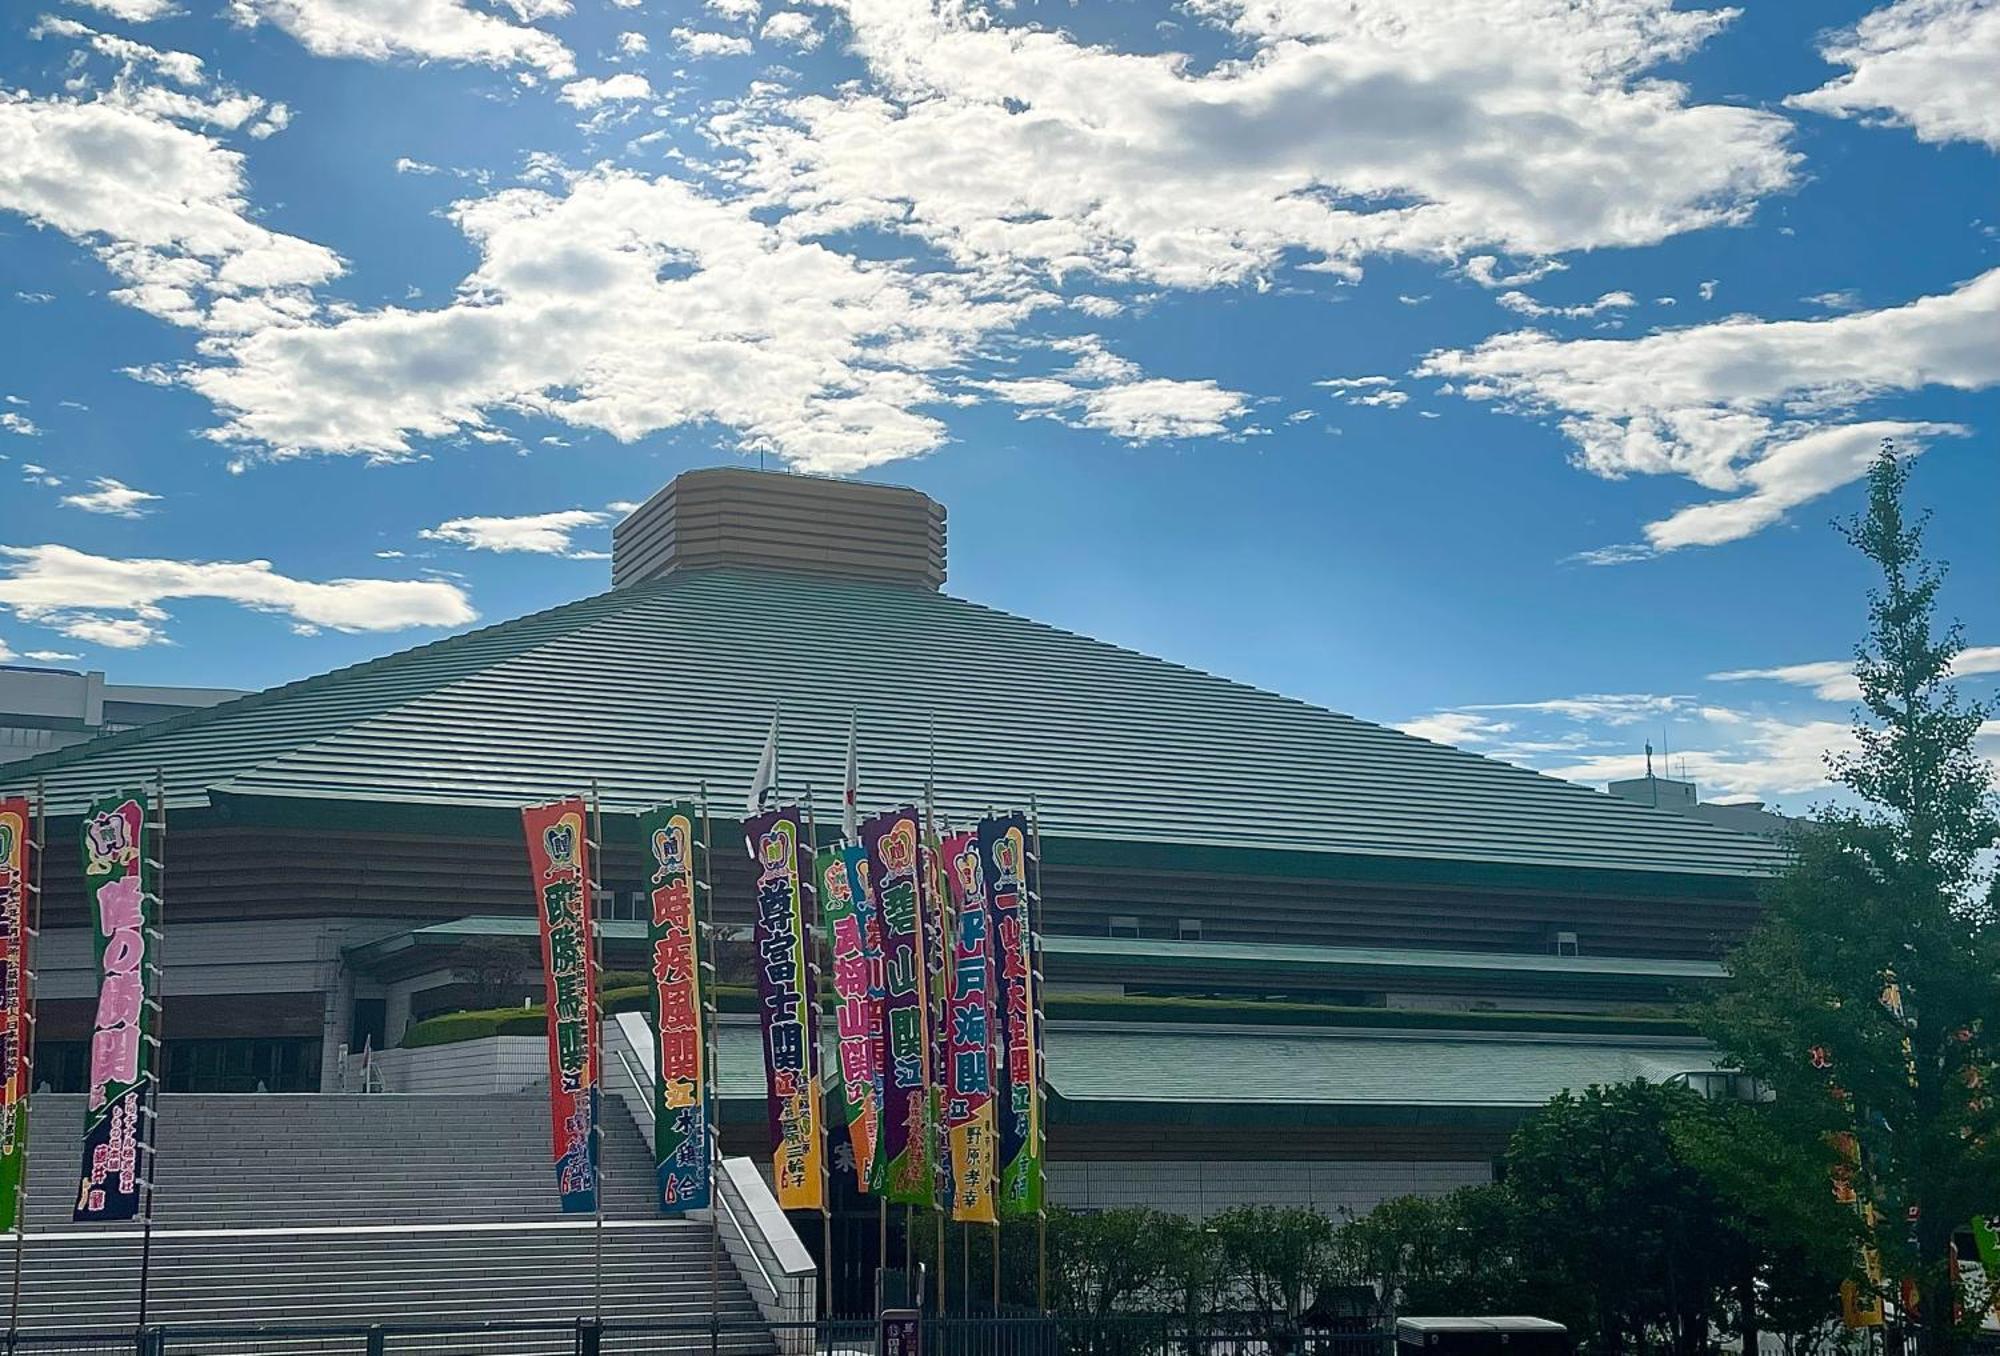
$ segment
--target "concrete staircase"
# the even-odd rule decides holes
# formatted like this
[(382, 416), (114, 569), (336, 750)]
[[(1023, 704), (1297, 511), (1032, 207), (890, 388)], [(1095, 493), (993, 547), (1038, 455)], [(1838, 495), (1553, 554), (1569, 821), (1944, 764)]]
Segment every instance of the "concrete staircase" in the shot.
[[(163, 1099), (147, 1321), (169, 1327), (262, 1324), (298, 1325), (568, 1323), (594, 1312), (597, 1237), (589, 1219), (561, 1215), (552, 1177), (546, 1100), (532, 1094), (480, 1096), (171, 1095)], [(69, 1217), (83, 1118), (82, 1098), (43, 1094), (34, 1101), (28, 1227), (19, 1329), (128, 1329), (136, 1322), (140, 1241), (133, 1225), (71, 1225)], [(698, 1326), (704, 1349), (711, 1294), (708, 1225), (658, 1219), (651, 1206), (651, 1155), (628, 1117), (613, 1103), (604, 1118), (605, 1213), (602, 1312), (608, 1322), (683, 1322)], [(725, 1256), (719, 1270), (722, 1317), (737, 1332), (723, 1341), (733, 1351), (770, 1351), (755, 1305)], [(0, 1264), (12, 1267), (14, 1242), (0, 1243)], [(540, 1346), (523, 1338), (508, 1342), (508, 1351)]]

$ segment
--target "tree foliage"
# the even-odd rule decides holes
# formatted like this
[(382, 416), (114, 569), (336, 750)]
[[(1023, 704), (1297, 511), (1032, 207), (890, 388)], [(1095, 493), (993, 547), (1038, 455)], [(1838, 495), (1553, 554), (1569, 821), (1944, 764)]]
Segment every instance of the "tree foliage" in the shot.
[(1879, 1257), (1891, 1292), (1898, 1277), (1915, 1281), (1920, 1296), (1927, 1356), (1949, 1356), (1956, 1346), (1948, 1249), (1952, 1233), (1976, 1214), (2000, 1212), (2000, 1107), (1993, 1096), (2000, 1060), (2000, 933), (1990, 855), (2000, 839), (1991, 771), (1974, 744), (1991, 708), (1965, 698), (1950, 678), (1962, 641), (1958, 626), (1937, 627), (1934, 613), (1944, 570), (1923, 556), (1921, 523), (1903, 510), (1908, 470), (1887, 446), (1870, 472), (1868, 510), (1843, 532), (1880, 572), (1855, 666), (1862, 700), (1855, 719), (1855, 750), (1829, 759), (1834, 775), (1860, 805), (1826, 810), (1795, 842), (1790, 867), (1769, 891), (1764, 918), (1729, 960), (1730, 983), (1703, 1015), (1703, 1028), (1733, 1060), (1773, 1092), (1767, 1122), (1785, 1156), (1829, 1183), (1850, 1144), (1859, 1152), (1850, 1176), (1858, 1201), (1851, 1221)]

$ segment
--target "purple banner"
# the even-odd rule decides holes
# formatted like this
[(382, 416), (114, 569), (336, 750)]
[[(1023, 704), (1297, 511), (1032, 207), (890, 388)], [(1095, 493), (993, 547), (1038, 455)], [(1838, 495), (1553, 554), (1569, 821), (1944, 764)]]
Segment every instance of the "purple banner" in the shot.
[(885, 992), (883, 1002), (883, 1057), (884, 1099), (881, 1152), (885, 1163), (884, 1196), (896, 1203), (927, 1204), (932, 1200), (933, 1180), (930, 1147), (930, 1073), (927, 941), (918, 812), (906, 807), (877, 817), (861, 825), (861, 837), (868, 852), (880, 921)]

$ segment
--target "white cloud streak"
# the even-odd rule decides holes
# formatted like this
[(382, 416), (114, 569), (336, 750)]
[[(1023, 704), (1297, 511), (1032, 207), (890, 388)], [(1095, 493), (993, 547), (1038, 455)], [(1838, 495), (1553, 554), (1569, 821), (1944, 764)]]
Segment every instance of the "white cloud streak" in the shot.
[(1651, 68), (1689, 54), (1730, 20), (1730, 11), (1678, 12), (1665, 0), (1570, 5), (1549, 0), (1448, 0), (1414, 7), (1400, 0), (1209, 0), (1200, 10), (1227, 25), (1252, 55), (1201, 72), (1179, 53), (1138, 55), (904, 0), (844, 0), (852, 48), (869, 66), (876, 88), (787, 99), (717, 117), (714, 132), (754, 157), (744, 182), (801, 214), (795, 230), (839, 230), (868, 222), (911, 232), (968, 265), (1107, 275), (1197, 288), (1264, 276), (1294, 251), (1311, 267), (1351, 275), (1370, 254), (1399, 253), (1450, 261), (1481, 247), (1531, 259), (1582, 247), (1648, 244), (1684, 231), (1741, 220), (1760, 196), (1791, 183), (1794, 162), (1781, 118), (1746, 108), (1688, 103), (1685, 88), (1654, 76)]
[[(1761, 668), (1746, 668), (1709, 674), (1710, 680), (1730, 682), (1761, 680), (1808, 688), (1821, 700), (1848, 702), (1860, 701), (1861, 691), (1850, 661), (1828, 660)], [(1953, 665), (1954, 676), (1961, 677), (2000, 673), (2000, 646), (1967, 646)]]
[(1469, 399), (1498, 401), (1517, 411), (1555, 416), (1573, 445), (1575, 464), (1601, 477), (1676, 474), (1725, 497), (1691, 505), (1647, 526), (1645, 546), (1608, 551), (1635, 554), (1740, 540), (1781, 519), (1786, 512), (1859, 477), (1881, 438), (1894, 437), (1913, 453), (1928, 439), (1965, 432), (1955, 425), (1926, 421), (1879, 419), (1849, 422), (1850, 412), (1873, 398), (1938, 386), (1969, 392), (2000, 384), (2000, 347), (1990, 340), (2000, 322), (2000, 269), (1947, 292), (1893, 308), (1801, 321), (1766, 321), (1743, 317), (1631, 339), (1561, 340), (1533, 330), (1497, 335), (1474, 349), (1433, 353), (1417, 374), (1448, 379)]
[(577, 553), (572, 539), (578, 530), (603, 524), (610, 516), (604, 512), (576, 509), (515, 516), (475, 516), (450, 519), (420, 533), (420, 537), (493, 552), (515, 552), (598, 558), (601, 552)]
[(2000, 69), (2000, 5), (1988, 0), (1902, 0), (1866, 15), (1854, 28), (1835, 33), (1820, 49), (1825, 60), (1851, 69), (1816, 90), (1787, 99), (1790, 106), (1838, 117), (1871, 117), (1913, 130), (1919, 140), (1935, 143), (1967, 139), (2000, 151), (2000, 102), (1994, 98), (1994, 72)]
[[(232, 0), (230, 13), (246, 27), (266, 22), (288, 34), (314, 55), (384, 61), (402, 57), (504, 68), (532, 67), (557, 80), (575, 74), (574, 56), (559, 40), (547, 33), (470, 7), (461, 0)], [(566, 8), (533, 7), (534, 14), (566, 12)]]
[(117, 648), (131, 648), (164, 640), (162, 602), (179, 599), (216, 599), (292, 618), (295, 622), (353, 632), (392, 631), (414, 627), (461, 626), (478, 618), (462, 588), (440, 580), (339, 579), (325, 582), (303, 581), (277, 573), (268, 561), (222, 562), (106, 558), (56, 544), (26, 547), (0, 546), (0, 603), (24, 621), (52, 627), (67, 636)]
[(161, 499), (160, 495), (129, 486), (114, 478), (99, 477), (92, 480), (93, 490), (61, 497), (61, 503), (88, 512), (131, 519), (141, 517), (147, 512), (146, 505)]
[(177, 375), (228, 415), (215, 436), (284, 454), (337, 451), (393, 458), (414, 452), (411, 440), (484, 429), (488, 410), (524, 410), (629, 441), (661, 429), (708, 422), (733, 430), (740, 448), (770, 451), (813, 470), (840, 474), (927, 451), (943, 442), (944, 426), (921, 408), (945, 399), (927, 373), (956, 367), (978, 341), (1053, 300), (1032, 295), (979, 296), (953, 274), (913, 276), (892, 265), (857, 261), (758, 221), (747, 203), (720, 203), (682, 180), (603, 169), (569, 178), (559, 192), (520, 188), (457, 203), (450, 215), (479, 250), (481, 261), (450, 306), (428, 311), (390, 307), (309, 325), (264, 329), (228, 346), (226, 364), (187, 367)]

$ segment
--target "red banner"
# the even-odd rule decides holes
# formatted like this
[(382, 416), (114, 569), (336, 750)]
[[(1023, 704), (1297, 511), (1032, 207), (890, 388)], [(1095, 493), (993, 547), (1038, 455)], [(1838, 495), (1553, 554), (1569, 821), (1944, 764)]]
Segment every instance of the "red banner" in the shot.
[(539, 920), (546, 993), (549, 1076), (553, 1134), (552, 1157), (564, 1212), (594, 1212), (597, 1202), (598, 1037), (592, 936), (591, 877), (584, 801), (575, 798), (523, 809), (522, 817)]

